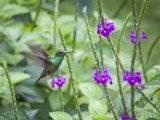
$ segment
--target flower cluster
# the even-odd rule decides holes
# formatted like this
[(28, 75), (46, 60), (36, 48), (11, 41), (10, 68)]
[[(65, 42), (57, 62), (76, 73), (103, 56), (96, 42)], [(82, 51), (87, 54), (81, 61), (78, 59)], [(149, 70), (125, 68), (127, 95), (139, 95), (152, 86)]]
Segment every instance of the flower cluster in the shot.
[[(136, 34), (134, 30), (131, 30), (130, 35), (130, 41), (134, 44), (135, 44), (136, 36)], [(141, 36), (138, 37), (138, 43), (139, 45), (142, 39), (147, 40), (148, 38), (145, 32), (143, 30), (141, 33)]]
[(133, 73), (135, 74), (131, 75), (130, 71), (127, 70), (124, 75), (123, 79), (126, 81), (128, 81), (128, 82), (131, 86), (138, 85), (143, 89), (144, 89), (144, 85), (142, 83), (141, 72), (137, 72), (139, 71), (135, 72)]
[(94, 75), (94, 79), (98, 85), (100, 82), (102, 84), (106, 84), (108, 81), (111, 85), (112, 83), (112, 79), (109, 73), (108, 72), (108, 71), (105, 67), (102, 71), (102, 74), (99, 73), (98, 68), (95, 72)]
[(56, 85), (59, 87), (63, 87), (63, 85), (64, 85), (66, 81), (66, 77), (64, 77), (61, 75), (60, 77), (56, 79), (54, 78), (53, 77), (51, 83), (53, 89)]
[(106, 17), (104, 20), (104, 27), (102, 23), (99, 23), (97, 26), (97, 34), (101, 34), (105, 37), (109, 37), (110, 33), (115, 30), (115, 28), (113, 22), (111, 22), (107, 21)]
[[(121, 116), (121, 120), (127, 120), (127, 118), (125, 114), (122, 114)], [(130, 115), (129, 120), (133, 120), (133, 117), (131, 116)]]

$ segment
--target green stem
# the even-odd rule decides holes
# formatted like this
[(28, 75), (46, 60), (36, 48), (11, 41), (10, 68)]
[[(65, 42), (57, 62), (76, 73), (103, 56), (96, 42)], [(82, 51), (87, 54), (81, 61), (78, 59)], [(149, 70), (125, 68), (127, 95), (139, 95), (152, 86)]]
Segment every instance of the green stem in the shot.
[(138, 48), (140, 57), (140, 61), (142, 66), (143, 74), (146, 82), (148, 82), (148, 79), (146, 74), (145, 67), (144, 63), (143, 58), (141, 47), (141, 44), (138, 44)]
[(147, 56), (146, 65), (150, 64), (149, 63), (149, 61), (151, 57), (150, 57), (152, 53), (152, 51), (155, 46), (160, 39), (160, 34), (154, 41), (150, 47), (148, 51)]
[(96, 51), (93, 40), (90, 30), (90, 28), (87, 15), (86, 11), (87, 9), (85, 6), (83, 10), (84, 14), (84, 17), (86, 25), (88, 35), (90, 42), (91, 47), (93, 52), (94, 57), (97, 64), (98, 70), (99, 68), (100, 73), (102, 73), (102, 68), (100, 62), (100, 61), (96, 52)]
[[(117, 61), (115, 61), (116, 65), (117, 79), (119, 87), (119, 90), (121, 98), (122, 103), (124, 110), (124, 112), (127, 117), (127, 119), (129, 119), (129, 115), (127, 109), (126, 103), (124, 98), (124, 94), (122, 88), (120, 79), (120, 75), (119, 66)], [(118, 55), (119, 55), (120, 49), (120, 44), (121, 38), (123, 34), (124, 30), (125, 29), (128, 22), (132, 14), (133, 13), (130, 13), (125, 20), (123, 27), (118, 37), (117, 50)]]
[[(90, 43), (94, 57), (97, 65), (100, 72), (101, 74), (102, 72), (102, 68), (97, 54), (95, 48), (92, 37), (90, 30), (89, 21), (88, 23), (87, 11), (86, 13), (87, 10), (86, 5), (83, 10), (84, 16), (86, 27), (88, 34), (88, 38), (89, 36)], [(118, 120), (114, 109), (109, 95), (109, 91), (107, 89), (106, 85), (104, 85), (104, 88), (108, 101), (111, 108), (112, 114), (113, 114), (115, 119)]]
[(103, 85), (106, 95), (108, 100), (109, 106), (113, 114), (115, 120), (118, 120), (117, 116), (112, 103), (111, 101), (110, 94), (109, 93), (106, 85)]
[(135, 96), (134, 92), (135, 94), (135, 90), (134, 86), (131, 86), (131, 110), (133, 118), (133, 120), (137, 119), (136, 118), (135, 115), (136, 117), (135, 112), (135, 105), (134, 104)]
[[(60, 110), (63, 111), (64, 111), (63, 103), (62, 90), (60, 87), (58, 87), (59, 95), (60, 106)], [(57, 70), (57, 79), (60, 75), (59, 74), (59, 70)]]
[[(100, 19), (99, 20), (102, 24), (104, 27), (104, 22), (103, 9), (101, 0), (97, 0), (98, 8), (99, 17)], [(103, 54), (102, 43), (102, 39), (100, 34), (99, 36), (99, 44), (100, 52), (99, 50), (100, 54), (100, 59), (101, 65), (103, 68)]]
[(120, 13), (123, 9), (125, 5), (126, 5), (129, 0), (123, 0), (123, 2), (121, 2), (121, 3), (117, 10), (113, 16), (112, 18), (116, 18)]
[(136, 30), (137, 27), (137, 12), (135, 2), (135, 0), (132, 0), (132, 12), (134, 20), (134, 26)]
[(59, 0), (56, 0), (55, 3), (55, 7), (54, 20), (54, 32), (53, 30), (54, 38), (53, 36), (54, 41), (53, 46), (54, 50), (56, 50), (56, 46), (57, 32), (57, 20), (58, 12), (59, 4)]
[[(140, 14), (139, 15), (138, 20), (137, 22), (137, 17), (135, 4), (135, 0), (132, 0), (132, 11), (134, 18), (134, 24), (136, 32), (136, 37), (135, 44), (132, 57), (131, 64), (131, 74), (135, 73), (134, 72), (135, 58), (136, 60), (137, 47), (138, 43), (137, 45), (138, 39), (140, 28), (141, 23), (143, 14), (144, 14), (144, 11), (146, 7), (148, 0), (144, 0), (143, 4), (141, 8)], [(136, 119), (134, 107), (134, 87), (131, 87), (131, 107), (133, 119)]]
[(101, 23), (102, 23), (102, 26), (104, 26), (104, 20), (103, 9), (101, 0), (97, 0), (98, 7), (98, 11)]
[(154, 103), (152, 103), (152, 101), (144, 94), (142, 90), (137, 87), (136, 86), (137, 89), (145, 99), (146, 100), (159, 112), (160, 114), (160, 111)]
[(32, 32), (34, 28), (36, 24), (36, 22), (37, 20), (41, 9), (42, 1), (43, 0), (39, 0), (38, 7), (35, 18), (33, 22), (33, 24), (31, 28), (31, 30)]
[(62, 92), (61, 88), (59, 86), (58, 88), (59, 94), (60, 106), (61, 111), (64, 111), (63, 103)]
[[(77, 113), (78, 111), (79, 120), (83, 120), (80, 108), (79, 107), (78, 98), (77, 93), (75, 87), (75, 82), (73, 78), (73, 74), (70, 61), (69, 58), (69, 57), (70, 56), (66, 55), (67, 62), (70, 75), (70, 78), (72, 86), (74, 97), (74, 99), (76, 107)], [(62, 44), (65, 51), (67, 51), (67, 49), (65, 41), (63, 36), (59, 28), (59, 34), (61, 38)]]
[(118, 37), (117, 48), (117, 54), (119, 54), (120, 50), (120, 43), (122, 36), (124, 32), (124, 30), (126, 27), (128, 22), (132, 15), (132, 13), (129, 13), (126, 18), (124, 24), (120, 33)]
[(112, 41), (109, 37), (107, 37), (108, 39), (109, 44), (112, 50), (112, 51), (116, 58), (116, 60), (119, 64), (123, 72), (125, 72), (125, 70), (121, 62), (116, 50), (115, 49), (114, 45)]
[[(74, 20), (76, 24), (78, 20), (78, 0), (74, 0), (75, 4), (75, 11)], [(77, 31), (77, 27), (75, 25), (74, 29), (73, 40), (72, 49), (74, 52), (75, 48), (76, 41)]]
[(99, 48), (100, 56), (100, 61), (102, 68), (104, 66), (103, 53), (102, 43), (102, 39), (100, 35), (99, 36), (99, 44), (100, 50)]
[(137, 28), (138, 34), (139, 36), (139, 31), (142, 20), (145, 10), (149, 1), (150, 0), (144, 0), (144, 1), (141, 8), (138, 19), (137, 24)]
[(12, 105), (14, 110), (15, 120), (19, 120), (18, 117), (18, 111), (17, 107), (15, 94), (13, 85), (12, 84), (9, 73), (7, 67), (5, 60), (3, 63), (4, 70), (6, 75), (6, 79), (7, 78), (10, 90), (12, 102)]

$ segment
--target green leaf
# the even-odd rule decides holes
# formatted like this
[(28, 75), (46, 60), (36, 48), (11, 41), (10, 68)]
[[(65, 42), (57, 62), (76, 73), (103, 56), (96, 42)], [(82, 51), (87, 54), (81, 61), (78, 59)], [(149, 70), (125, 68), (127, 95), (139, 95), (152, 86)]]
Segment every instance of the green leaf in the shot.
[(27, 74), (22, 72), (10, 72), (10, 77), (12, 81), (12, 84), (16, 84), (30, 77), (31, 76)]
[[(55, 110), (59, 109), (60, 107), (59, 93), (58, 91), (53, 91), (55, 92), (52, 92), (48, 98), (49, 99), (49, 103), (52, 109)], [(66, 93), (62, 93), (62, 97), (63, 105), (64, 107), (69, 101), (69, 97)], [(55, 105), (55, 103), (56, 103), (56, 104)]]
[(71, 116), (65, 112), (62, 112), (58, 111), (56, 112), (51, 112), (49, 113), (50, 117), (54, 120), (73, 120)]
[(27, 13), (29, 12), (29, 9), (26, 7), (14, 4), (8, 4), (2, 7), (4, 8), (1, 9), (1, 13), (4, 18), (9, 18), (15, 15)]
[[(11, 77), (12, 84), (16, 84), (30, 77), (31, 76), (27, 74), (22, 72), (10, 72), (10, 79)], [(4, 74), (2, 75), (4, 76), (1, 76), (0, 80), (7, 81), (7, 80)]]
[(17, 65), (22, 59), (23, 58), (22, 55), (16, 54), (11, 54), (6, 52), (2, 52), (0, 56), (0, 62), (6, 61), (8, 63), (13, 65)]
[(79, 88), (82, 93), (83, 94), (87, 97), (92, 100), (93, 98), (93, 100), (97, 100), (101, 98), (103, 94), (102, 90), (97, 84), (86, 82), (87, 83), (83, 83), (79, 84)]
[(89, 107), (88, 108), (91, 115), (95, 118), (99, 117), (97, 116), (102, 116), (106, 115), (108, 108), (106, 104), (107, 101), (106, 100), (102, 100), (100, 101), (92, 101), (89, 103)]
[[(47, 28), (53, 29), (53, 20), (52, 20), (50, 15), (45, 11), (41, 11), (39, 14), (38, 18), (36, 22), (36, 26), (37, 25), (40, 27), (45, 28), (49, 29)], [(36, 12), (32, 12), (31, 14), (32, 20), (34, 20), (36, 15)]]
[(150, 81), (155, 80), (153, 79), (157, 79), (158, 76), (160, 79), (160, 65), (156, 65), (154, 66), (150, 69), (149, 70), (147, 73), (147, 75)]
[[(15, 120), (15, 117), (12, 105), (3, 105), (5, 106), (1, 106), (0, 113), (0, 120)], [(29, 120), (29, 119), (27, 115), (22, 109), (18, 108), (18, 116), (19, 120)], [(4, 119), (1, 119), (2, 118)]]
[[(4, 71), (2, 71), (2, 74), (0, 78), (0, 97), (8, 100), (10, 99), (10, 91), (9, 86), (7, 81), (8, 81), (4, 73)], [(30, 77), (28, 74), (21, 72), (10, 72), (10, 76), (12, 83), (12, 84), (16, 84)]]
[(3, 31), (5, 35), (10, 39), (8, 40), (16, 41), (23, 32), (24, 28), (24, 24), (21, 22), (17, 22), (11, 21), (13, 22), (10, 22), (4, 25), (4, 31)]
[[(0, 9), (4, 6), (8, 4), (10, 0), (1, 0), (0, 3)], [(0, 13), (1, 15), (1, 11)]]
[(30, 119), (34, 119), (37, 113), (38, 113), (38, 109), (28, 109), (30, 110), (25, 110), (26, 113)]
[(18, 4), (27, 5), (33, 5), (39, 2), (36, 0), (16, 0)]
[(37, 102), (41, 103), (44, 102), (44, 97), (45, 95), (43, 91), (42, 90), (42, 89), (36, 87), (33, 85), (31, 86), (27, 85), (29, 86), (25, 85), (17, 85), (16, 87), (15, 85), (15, 90), (16, 94), (20, 95), (21, 96), (27, 101), (31, 103), (33, 102)]

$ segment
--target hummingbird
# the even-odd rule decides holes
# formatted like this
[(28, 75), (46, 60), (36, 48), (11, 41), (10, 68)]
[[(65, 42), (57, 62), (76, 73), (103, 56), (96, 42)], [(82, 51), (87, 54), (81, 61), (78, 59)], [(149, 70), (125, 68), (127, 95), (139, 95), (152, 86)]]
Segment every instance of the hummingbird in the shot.
[(26, 57), (38, 63), (43, 67), (44, 67), (44, 69), (39, 77), (36, 81), (35, 84), (37, 84), (40, 79), (45, 77), (49, 75), (53, 76), (53, 75), (59, 68), (63, 60), (65, 55), (68, 53), (72, 53), (75, 51), (68, 51), (60, 50), (53, 56), (49, 56), (47, 52), (39, 46), (37, 45), (28, 45), (31, 50), (32, 50), (33, 54), (23, 52), (22, 54)]

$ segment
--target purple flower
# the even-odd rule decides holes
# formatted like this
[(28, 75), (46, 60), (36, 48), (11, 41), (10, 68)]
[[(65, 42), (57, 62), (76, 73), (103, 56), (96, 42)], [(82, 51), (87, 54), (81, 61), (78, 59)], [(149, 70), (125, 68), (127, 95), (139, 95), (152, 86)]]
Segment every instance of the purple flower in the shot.
[[(136, 36), (136, 34), (134, 30), (131, 30), (129, 37), (130, 35), (130, 41), (134, 44), (135, 44)], [(147, 40), (148, 38), (145, 32), (143, 30), (141, 33), (141, 36), (138, 37), (138, 43), (139, 45), (142, 39)]]
[(131, 75), (129, 71), (127, 70), (125, 74), (124, 73), (124, 78), (123, 78), (125, 81), (128, 80), (128, 79)]
[(133, 44), (135, 43), (136, 34), (134, 30), (131, 30), (130, 35), (130, 39)]
[(109, 73), (108, 72), (108, 71), (105, 67), (102, 71), (102, 74), (99, 73), (99, 72), (97, 68), (94, 75), (94, 79), (98, 85), (100, 82), (102, 84), (106, 84), (108, 81), (111, 85), (112, 83), (112, 79)]
[[(121, 114), (121, 120), (127, 120), (127, 118), (125, 114)], [(133, 120), (133, 117), (131, 116), (130, 115), (129, 120)]]
[(129, 85), (133, 86), (136, 85), (140, 86), (143, 90), (144, 89), (144, 85), (142, 83), (141, 72), (137, 71), (138, 72), (134, 72), (134, 73), (132, 76), (129, 70), (127, 70), (124, 75), (123, 77), (124, 81), (127, 81)]
[(64, 85), (66, 81), (66, 77), (63, 77), (62, 74), (59, 78), (55, 79), (53, 78), (51, 82), (52, 88), (53, 88), (57, 85), (59, 87), (63, 87), (63, 85)]
[(142, 39), (147, 40), (148, 38), (145, 32), (143, 31), (142, 30), (141, 37)]
[(54, 88), (56, 84), (56, 81), (53, 77), (51, 82), (52, 88)]
[(105, 17), (104, 22), (104, 26), (103, 28), (102, 23), (98, 23), (97, 28), (97, 34), (101, 34), (105, 37), (109, 37), (110, 33), (115, 30), (115, 28), (113, 22), (107, 22), (107, 20)]

